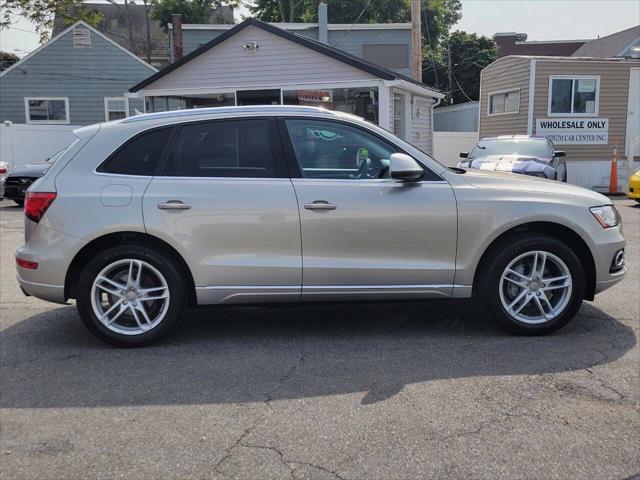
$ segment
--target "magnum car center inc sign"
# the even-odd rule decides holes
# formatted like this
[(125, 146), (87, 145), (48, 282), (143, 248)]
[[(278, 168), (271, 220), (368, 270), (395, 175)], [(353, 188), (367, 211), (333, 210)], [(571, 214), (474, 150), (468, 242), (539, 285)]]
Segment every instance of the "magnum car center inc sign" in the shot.
[(543, 118), (536, 120), (536, 134), (544, 136), (548, 138), (558, 145), (589, 145), (608, 144), (609, 119), (605, 118)]

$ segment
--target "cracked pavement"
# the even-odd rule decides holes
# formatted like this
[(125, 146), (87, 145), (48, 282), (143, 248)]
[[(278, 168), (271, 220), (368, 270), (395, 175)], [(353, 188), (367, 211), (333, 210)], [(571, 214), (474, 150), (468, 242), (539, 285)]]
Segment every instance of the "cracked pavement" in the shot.
[(1, 306), (0, 364), (0, 479), (152, 478), (209, 479), (359, 479), (474, 478), (537, 479), (628, 478), (640, 472), (640, 352), (637, 342), (640, 324), (640, 207), (627, 200), (615, 200), (624, 220), (629, 274), (625, 281), (585, 304), (571, 325), (549, 337), (514, 337), (503, 332), (471, 302), (443, 302), (217, 308), (188, 313), (167, 341), (145, 349), (119, 350), (99, 343), (80, 323), (74, 306), (55, 305), (22, 296), (14, 279), (13, 254), (22, 241), (22, 211), (6, 201), (0, 203)]

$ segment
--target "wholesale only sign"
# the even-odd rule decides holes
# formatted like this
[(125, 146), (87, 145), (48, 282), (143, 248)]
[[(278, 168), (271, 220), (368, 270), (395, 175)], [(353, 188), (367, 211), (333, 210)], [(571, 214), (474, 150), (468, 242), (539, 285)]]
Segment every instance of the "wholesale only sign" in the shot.
[(548, 138), (558, 145), (593, 145), (608, 144), (609, 119), (603, 118), (544, 118), (536, 120), (536, 134), (544, 136)]

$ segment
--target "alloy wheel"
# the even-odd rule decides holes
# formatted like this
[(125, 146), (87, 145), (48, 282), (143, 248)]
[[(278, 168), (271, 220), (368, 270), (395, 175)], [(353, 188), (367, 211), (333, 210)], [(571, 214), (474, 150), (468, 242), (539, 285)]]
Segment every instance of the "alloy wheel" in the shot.
[(571, 274), (566, 264), (557, 256), (549, 252), (537, 250), (524, 253), (512, 260), (503, 271), (499, 284), (499, 292), (502, 305), (507, 313), (517, 321), (527, 324), (539, 324), (548, 322), (558, 317), (566, 308), (570, 301), (573, 285)]
[(93, 281), (91, 292), (91, 301), (94, 314), (105, 327), (114, 332), (125, 335), (138, 335), (146, 333), (160, 324), (166, 315), (170, 300), (170, 293), (168, 285), (162, 273), (147, 262), (137, 259), (121, 259), (110, 264), (100, 271)]

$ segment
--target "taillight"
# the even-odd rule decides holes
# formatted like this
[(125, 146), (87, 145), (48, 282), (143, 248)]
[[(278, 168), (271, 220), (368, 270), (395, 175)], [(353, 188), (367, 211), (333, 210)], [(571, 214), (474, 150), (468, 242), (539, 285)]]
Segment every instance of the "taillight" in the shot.
[(56, 192), (33, 192), (27, 191), (27, 193), (24, 206), (25, 216), (35, 222), (39, 222), (56, 197)]
[(0, 174), (6, 174), (8, 171), (7, 167), (3, 166), (0, 166)]
[(36, 262), (25, 260), (20, 258), (16, 258), (16, 265), (22, 268), (29, 269), (37, 269), (38, 267), (38, 263)]

